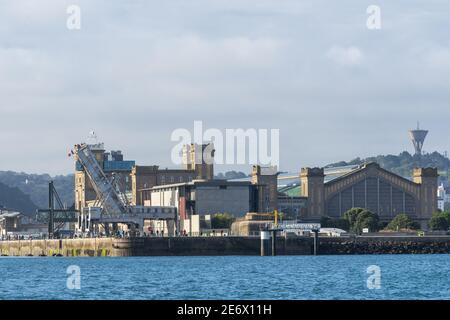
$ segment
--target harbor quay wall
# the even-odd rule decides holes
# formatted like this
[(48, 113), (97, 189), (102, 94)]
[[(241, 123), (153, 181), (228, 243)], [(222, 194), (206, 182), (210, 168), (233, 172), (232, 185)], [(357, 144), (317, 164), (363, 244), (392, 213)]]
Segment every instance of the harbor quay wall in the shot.
[[(0, 241), (0, 256), (57, 256), (80, 257), (103, 257), (107, 256), (114, 257), (137, 256), (196, 256), (245, 255), (260, 255), (261, 249), (261, 240), (257, 237), (154, 237), (150, 238), (134, 238), (128, 239), (106, 238), (31, 240)], [(318, 253), (322, 255), (357, 254), (419, 254), (450, 253), (450, 237), (384, 237), (320, 237)], [(311, 255), (314, 251), (314, 243), (313, 238), (305, 237), (278, 237), (276, 245), (276, 255)]]
[(0, 255), (5, 256), (113, 256), (113, 242), (116, 240), (112, 238), (92, 238), (90, 239), (50, 239), (42, 240), (38, 239), (34, 240), (22, 240), (0, 241)]
[[(132, 256), (195, 256), (250, 255), (260, 255), (261, 251), (261, 241), (259, 237), (235, 237), (178, 237), (156, 238), (142, 238), (140, 243), (118, 242), (114, 244), (115, 253), (121, 256), (131, 255)], [(308, 238), (277, 238), (276, 248), (279, 255), (307, 255), (311, 254), (313, 247), (312, 239)]]
[[(137, 256), (163, 256), (240, 255), (260, 255), (260, 237), (153, 237), (151, 238), (132, 238), (128, 239), (110, 238), (69, 239), (29, 240), (22, 240), (0, 241), (0, 256), (46, 256), (93, 257), (110, 256), (114, 257)], [(277, 238), (277, 254), (284, 255), (309, 255), (312, 251), (312, 238)]]

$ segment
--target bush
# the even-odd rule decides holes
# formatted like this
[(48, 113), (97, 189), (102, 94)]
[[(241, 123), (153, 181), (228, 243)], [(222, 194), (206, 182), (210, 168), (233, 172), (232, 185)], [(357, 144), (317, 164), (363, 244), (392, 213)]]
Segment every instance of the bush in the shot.
[(437, 212), (433, 214), (429, 222), (429, 225), (430, 229), (434, 231), (443, 230), (445, 231), (449, 229), (450, 223), (450, 211), (445, 211), (447, 212)]
[(389, 223), (387, 222), (379, 222), (378, 226), (378, 230), (382, 230), (386, 229)]
[(213, 229), (228, 229), (232, 226), (231, 225), (235, 220), (234, 216), (231, 215), (227, 213), (220, 213), (212, 216), (211, 221), (211, 225)]
[(404, 214), (399, 214), (387, 225), (386, 229), (388, 230), (397, 231), (403, 229), (417, 230), (420, 229), (420, 225), (416, 222), (413, 221), (408, 215)]
[(347, 231), (349, 231), (349, 225), (348, 221), (342, 218), (334, 218), (326, 216), (323, 216), (320, 221), (321, 227), (326, 228), (336, 228), (341, 229)]

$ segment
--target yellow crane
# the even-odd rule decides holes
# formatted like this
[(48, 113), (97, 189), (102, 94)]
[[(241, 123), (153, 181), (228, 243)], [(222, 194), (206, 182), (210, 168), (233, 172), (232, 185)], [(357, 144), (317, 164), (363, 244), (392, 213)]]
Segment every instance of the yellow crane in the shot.
[(276, 210), (274, 210), (274, 224), (276, 228), (278, 225), (278, 211)]

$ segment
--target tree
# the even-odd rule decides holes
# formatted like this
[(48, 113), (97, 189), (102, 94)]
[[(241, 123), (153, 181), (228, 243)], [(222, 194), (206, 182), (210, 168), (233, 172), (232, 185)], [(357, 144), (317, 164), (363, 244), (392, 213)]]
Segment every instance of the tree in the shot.
[(440, 230), (448, 230), (450, 225), (450, 211), (445, 211), (447, 212), (437, 212), (433, 214), (429, 222), (429, 225), (430, 229), (435, 231)]
[(403, 214), (398, 214), (388, 225), (386, 228), (388, 230), (397, 231), (403, 229), (417, 230), (420, 229), (420, 225), (416, 222), (411, 219), (407, 214), (401, 213)]
[(227, 213), (214, 214), (211, 220), (211, 225), (213, 229), (229, 229), (234, 221), (235, 219), (233, 216)]
[(450, 227), (450, 211), (448, 210), (446, 211), (445, 211), (441, 213), (443, 217), (445, 217), (447, 219), (449, 227)]
[(352, 208), (344, 213), (344, 219), (347, 220), (351, 228), (354, 224), (355, 224), (357, 219), (358, 215), (364, 211), (366, 210), (362, 208)]
[(368, 228), (370, 232), (378, 231), (378, 229), (379, 219), (377, 215), (368, 210), (365, 210), (360, 213), (357, 217), (355, 224), (353, 226), (353, 231), (356, 233), (360, 234), (364, 228)]
[(379, 217), (375, 214), (368, 210), (363, 208), (353, 208), (344, 213), (344, 219), (348, 221), (350, 231), (355, 233), (360, 234), (364, 228), (368, 228), (371, 232), (379, 230)]

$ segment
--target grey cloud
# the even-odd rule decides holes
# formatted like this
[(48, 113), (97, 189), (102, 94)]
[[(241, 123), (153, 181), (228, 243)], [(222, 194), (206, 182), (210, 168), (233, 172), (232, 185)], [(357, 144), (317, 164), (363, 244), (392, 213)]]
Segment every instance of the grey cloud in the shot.
[(444, 137), (450, 113), (448, 106), (450, 95), (450, 44), (447, 37), (450, 18), (450, 6), (444, 1), (381, 1), (382, 30), (372, 31), (366, 29), (366, 7), (373, 3), (357, 1), (324, 2), (226, 0), (216, 1), (77, 1), (82, 10), (82, 30), (67, 31), (65, 8), (74, 1), (11, 1), (0, 2), (0, 115), (2, 120), (0, 142), (8, 151), (8, 157), (1, 157), (0, 170), (8, 169), (35, 172), (66, 173), (72, 170), (72, 161), (66, 158), (66, 151), (94, 129), (110, 148), (123, 150), (125, 155), (142, 163), (170, 166), (170, 133), (177, 128), (192, 128), (194, 120), (203, 120), (206, 127), (229, 128), (281, 128), (281, 170), (295, 170), (304, 165), (320, 165), (339, 160), (384, 153), (396, 153), (410, 147), (406, 132), (419, 118), (431, 132), (426, 145), (427, 150), (448, 148)]

